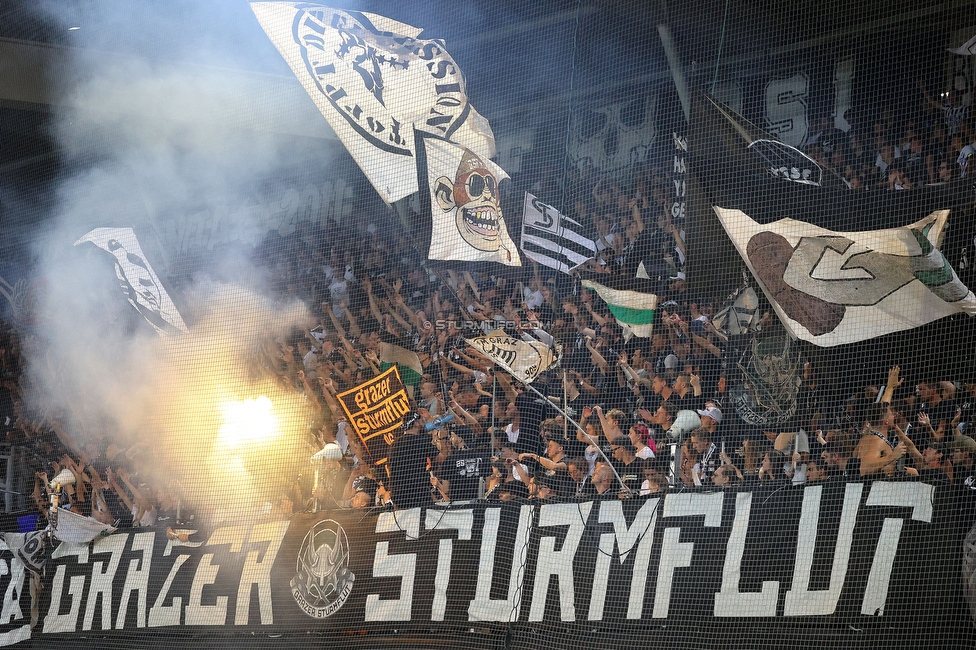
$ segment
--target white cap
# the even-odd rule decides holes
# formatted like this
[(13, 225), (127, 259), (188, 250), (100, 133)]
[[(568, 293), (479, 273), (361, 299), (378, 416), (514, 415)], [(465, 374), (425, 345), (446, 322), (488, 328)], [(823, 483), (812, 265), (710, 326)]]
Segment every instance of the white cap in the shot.
[(698, 410), (697, 413), (701, 416), (705, 416), (709, 417), (714, 420), (718, 423), (721, 423), (723, 417), (722, 413), (718, 408), (713, 406), (702, 410)]

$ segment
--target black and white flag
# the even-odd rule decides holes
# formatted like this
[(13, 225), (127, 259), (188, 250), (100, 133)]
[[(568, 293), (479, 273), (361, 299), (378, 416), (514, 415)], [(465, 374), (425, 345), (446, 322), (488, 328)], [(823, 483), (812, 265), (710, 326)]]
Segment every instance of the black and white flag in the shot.
[(582, 264), (596, 255), (597, 247), (594, 241), (583, 234), (584, 227), (574, 220), (561, 214), (553, 207), (541, 202), (538, 198), (527, 192), (524, 201), (521, 247), (526, 256), (540, 264), (567, 274), (571, 269)]
[(75, 242), (75, 246), (87, 242), (92, 243), (114, 256), (116, 275), (122, 290), (130, 304), (139, 312), (160, 335), (174, 335), (188, 330), (178, 310), (144, 254), (132, 228), (98, 228), (91, 231)]
[(457, 142), (487, 160), (495, 155), (494, 137), (488, 123), (467, 101), (465, 76), (441, 40), (418, 38), (423, 30), (376, 14), (330, 8), (319, 4), (300, 2), (251, 2), (251, 7), (259, 22), (334, 131), (384, 200), (391, 203), (418, 191), (414, 130)]

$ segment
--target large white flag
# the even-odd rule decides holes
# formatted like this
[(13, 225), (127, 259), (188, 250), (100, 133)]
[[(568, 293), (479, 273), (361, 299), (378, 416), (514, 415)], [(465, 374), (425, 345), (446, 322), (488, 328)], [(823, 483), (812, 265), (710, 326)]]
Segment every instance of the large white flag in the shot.
[(521, 266), (519, 254), (507, 230), (500, 203), (498, 186), (500, 181), (509, 177), (498, 165), (466, 148), (440, 139), (425, 137), (420, 139), (421, 176), (426, 186), (423, 191), (429, 204), (432, 220), (431, 241), (427, 258), (431, 260), (488, 261), (513, 266)]
[(856, 232), (835, 232), (803, 222), (786, 218), (763, 226), (741, 211), (714, 207), (715, 212), (787, 329), (796, 337), (826, 347), (850, 343), (920, 326), (955, 313), (976, 314), (976, 297), (958, 278), (938, 248), (949, 212), (941, 209), (908, 226), (881, 230)]
[(334, 9), (316, 4), (296, 2), (251, 2), (258, 21), (347, 149), (383, 198), (391, 203), (418, 191), (414, 146), (414, 129), (458, 142), (487, 159), (495, 154), (493, 135), (487, 121), (468, 104), (464, 75), (441, 41), (418, 39), (421, 29), (375, 14)]
[(596, 243), (583, 233), (585, 229), (580, 223), (560, 213), (553, 207), (541, 202), (538, 198), (526, 191), (524, 203), (521, 247), (526, 256), (540, 264), (568, 274), (571, 269), (582, 264), (596, 255)]
[(160, 335), (170, 335), (188, 331), (186, 326), (178, 310), (144, 254), (132, 228), (98, 228), (91, 231), (78, 240), (74, 245), (90, 242), (114, 256), (116, 273), (121, 289), (130, 303)]

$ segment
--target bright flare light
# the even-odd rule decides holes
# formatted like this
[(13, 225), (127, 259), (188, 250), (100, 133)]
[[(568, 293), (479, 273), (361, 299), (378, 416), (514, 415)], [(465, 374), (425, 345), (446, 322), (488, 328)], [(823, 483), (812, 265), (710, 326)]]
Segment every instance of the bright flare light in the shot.
[(219, 428), (220, 441), (231, 446), (239, 446), (257, 443), (266, 442), (277, 436), (279, 432), (278, 422), (271, 400), (263, 395), (256, 399), (222, 403), (223, 424)]

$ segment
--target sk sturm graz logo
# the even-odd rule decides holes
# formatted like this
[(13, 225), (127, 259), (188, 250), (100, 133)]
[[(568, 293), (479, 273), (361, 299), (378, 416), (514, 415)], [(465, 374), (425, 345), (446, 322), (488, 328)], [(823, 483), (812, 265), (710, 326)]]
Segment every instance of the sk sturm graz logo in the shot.
[(330, 616), (340, 609), (351, 593), (355, 576), (348, 570), (349, 548), (346, 534), (338, 522), (330, 519), (318, 522), (310, 529), (302, 543), (298, 556), (296, 574), (290, 584), (293, 597), (301, 609), (310, 617), (321, 619)]
[(313, 4), (299, 5), (293, 24), (293, 36), (300, 48), (305, 65), (321, 92), (353, 129), (375, 146), (387, 152), (409, 156), (413, 155), (402, 130), (404, 124), (447, 138), (466, 120), (468, 108), (461, 71), (440, 41), (419, 39), (406, 35), (380, 31), (362, 13), (340, 11)]

